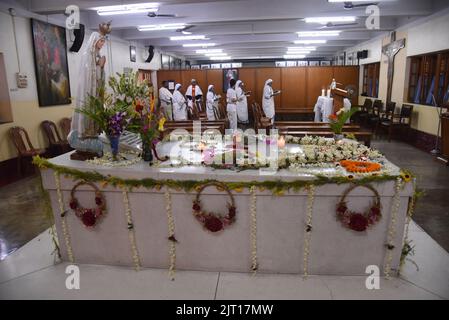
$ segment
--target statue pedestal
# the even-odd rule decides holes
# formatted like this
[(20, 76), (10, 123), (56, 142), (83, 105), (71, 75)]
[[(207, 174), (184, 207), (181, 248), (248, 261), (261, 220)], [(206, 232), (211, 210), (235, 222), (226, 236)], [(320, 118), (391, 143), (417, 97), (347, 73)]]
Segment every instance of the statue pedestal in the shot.
[(96, 153), (83, 151), (75, 151), (70, 155), (70, 159), (72, 160), (76, 160), (81, 161), (91, 160), (98, 156)]

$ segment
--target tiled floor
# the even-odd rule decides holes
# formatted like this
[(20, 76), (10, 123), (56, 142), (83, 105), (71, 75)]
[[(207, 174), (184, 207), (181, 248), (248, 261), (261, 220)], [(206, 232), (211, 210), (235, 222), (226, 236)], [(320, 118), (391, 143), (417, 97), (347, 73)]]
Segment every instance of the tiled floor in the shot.
[(337, 276), (310, 276), (306, 279), (299, 275), (253, 274), (217, 272), (177, 271), (174, 282), (169, 279), (167, 270), (155, 269), (145, 269), (137, 272), (130, 268), (93, 265), (80, 265), (80, 289), (66, 289), (66, 272), (67, 262), (54, 265), (53, 250), (50, 234), (46, 231), (30, 242), (0, 262), (0, 299), (172, 299), (176, 300), (189, 299), (245, 300), (250, 299), (425, 299), (449, 299), (449, 255), (421, 229), (413, 223), (410, 229), (410, 237), (416, 245), (416, 255), (411, 257), (419, 267), (418, 271), (412, 262), (407, 262), (400, 277), (388, 280), (380, 278), (380, 290), (368, 290), (365, 286), (366, 277), (360, 276), (345, 277)]
[(405, 143), (380, 141), (373, 142), (373, 147), (385, 154), (388, 159), (400, 167), (412, 171), (417, 177), (417, 186), (425, 192), (424, 196), (420, 198), (413, 218), (416, 222), (421, 227), (447, 251), (449, 251), (449, 167), (440, 162), (436, 161), (434, 157), (427, 153)]

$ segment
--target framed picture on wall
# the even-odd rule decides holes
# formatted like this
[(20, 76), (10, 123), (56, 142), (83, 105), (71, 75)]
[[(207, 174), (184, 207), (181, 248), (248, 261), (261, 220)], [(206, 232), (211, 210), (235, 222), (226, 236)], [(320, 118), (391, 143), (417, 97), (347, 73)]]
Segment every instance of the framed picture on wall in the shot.
[(71, 98), (70, 85), (67, 56), (66, 35), (66, 30), (59, 26), (36, 20), (31, 19), (31, 23), (33, 42), (35, 65), (39, 106), (47, 106), (71, 104)]
[(130, 53), (130, 61), (132, 62), (136, 62), (136, 48), (135, 46), (131, 46), (129, 47)]
[(238, 78), (238, 69), (224, 69), (223, 72), (223, 92), (226, 93), (229, 87), (229, 83), (231, 79), (233, 79), (237, 80)]
[(217, 63), (219, 64), (211, 64), (211, 69), (220, 69), (221, 68), (221, 64)]
[(308, 61), (298, 61), (297, 64), (299, 66), (308, 66)]
[(287, 61), (286, 64), (287, 67), (296, 67), (297, 65), (297, 61)]
[(210, 64), (203, 64), (202, 66), (201, 64), (201, 69), (210, 69)]
[(242, 67), (242, 63), (240, 62), (236, 62), (238, 63), (232, 63), (232, 68), (241, 68)]
[(320, 61), (309, 61), (309, 66), (319, 66), (320, 65)]
[(230, 63), (222, 63), (221, 66), (221, 68), (226, 69), (232, 68), (232, 64)]
[(191, 65), (191, 69), (194, 69), (199, 70), (200, 69), (200, 65)]
[(286, 65), (286, 61), (276, 61), (275, 64), (276, 67), (285, 67)]
[(323, 66), (331, 66), (331, 61), (324, 60), (320, 62), (320, 65)]
[(170, 57), (168, 55), (162, 54), (161, 55), (161, 65), (162, 69), (168, 70), (170, 67)]

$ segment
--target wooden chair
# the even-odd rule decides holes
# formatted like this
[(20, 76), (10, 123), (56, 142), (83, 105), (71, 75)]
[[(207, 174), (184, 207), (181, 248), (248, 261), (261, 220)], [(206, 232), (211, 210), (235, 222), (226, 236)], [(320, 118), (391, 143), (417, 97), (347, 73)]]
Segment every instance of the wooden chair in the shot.
[(401, 108), (400, 114), (397, 115), (393, 113), (391, 117), (383, 120), (380, 123), (380, 128), (385, 128), (388, 132), (388, 141), (391, 141), (391, 137), (394, 129), (398, 128), (402, 129), (406, 128), (407, 132), (406, 136), (409, 136), (412, 112), (413, 112), (413, 105), (403, 104)]
[(62, 134), (64, 140), (67, 140), (67, 138), (70, 132), (71, 128), (71, 119), (69, 118), (62, 118), (59, 123), (59, 124)]
[(371, 99), (366, 98), (363, 105), (361, 106), (360, 111), (358, 111), (355, 115), (356, 121), (362, 124), (363, 123), (367, 123), (369, 115), (372, 114), (373, 102)]
[(258, 104), (259, 103), (254, 102), (252, 105), (252, 110), (255, 118), (254, 121), (254, 128), (257, 133), (258, 128), (259, 129), (267, 129), (271, 127), (272, 127), (271, 120), (267, 118)]
[(41, 126), (49, 142), (49, 145), (50, 151), (52, 155), (56, 155), (68, 152), (69, 150), (69, 145), (67, 141), (68, 140), (63, 140), (60, 136), (55, 123), (51, 121), (47, 120), (46, 120), (41, 123)]
[(386, 105), (385, 110), (384, 112), (380, 112), (380, 117), (376, 125), (375, 130), (375, 134), (377, 134), (379, 130), (381, 122), (391, 119), (394, 115), (396, 106), (396, 102), (387, 102)]
[(382, 101), (377, 99), (378, 100), (375, 100), (373, 104), (372, 113), (368, 115), (368, 125), (375, 131), (377, 127), (381, 117), (381, 115), (383, 111), (383, 105)]
[(24, 128), (20, 127), (11, 127), (9, 130), (9, 135), (11, 140), (15, 146), (17, 150), (18, 156), (18, 174), (21, 175), (22, 171), (22, 162), (23, 158), (30, 158), (37, 155), (42, 155), (45, 153), (45, 149), (35, 149), (31, 142), (28, 134)]

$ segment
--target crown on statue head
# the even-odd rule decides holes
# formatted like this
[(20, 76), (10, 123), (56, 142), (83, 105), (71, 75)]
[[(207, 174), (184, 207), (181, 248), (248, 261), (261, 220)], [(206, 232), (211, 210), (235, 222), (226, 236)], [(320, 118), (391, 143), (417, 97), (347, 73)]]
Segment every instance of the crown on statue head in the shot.
[(111, 22), (113, 21), (108, 21), (110, 22), (104, 22), (100, 24), (99, 25), (99, 32), (102, 36), (106, 36), (108, 34), (112, 31)]

